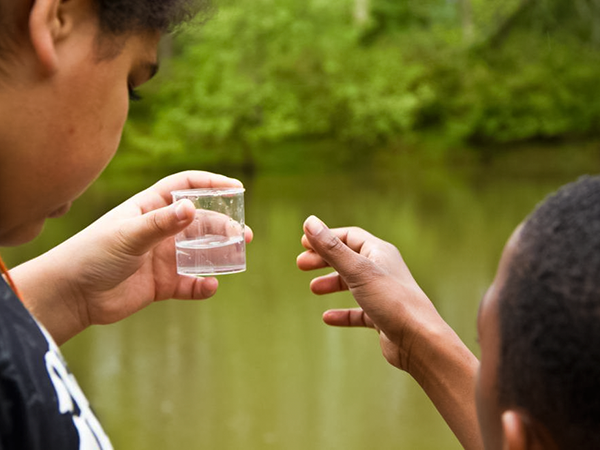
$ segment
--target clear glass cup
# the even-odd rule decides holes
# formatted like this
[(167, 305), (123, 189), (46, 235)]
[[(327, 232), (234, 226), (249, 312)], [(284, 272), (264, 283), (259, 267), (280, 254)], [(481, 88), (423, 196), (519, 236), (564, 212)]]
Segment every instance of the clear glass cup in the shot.
[(246, 271), (244, 206), (244, 188), (205, 188), (201, 189), (180, 190), (172, 192), (173, 202), (186, 198), (192, 201), (196, 208), (196, 215), (193, 223), (175, 237), (176, 245), (177, 269), (179, 274), (198, 276), (207, 276), (222, 275)]

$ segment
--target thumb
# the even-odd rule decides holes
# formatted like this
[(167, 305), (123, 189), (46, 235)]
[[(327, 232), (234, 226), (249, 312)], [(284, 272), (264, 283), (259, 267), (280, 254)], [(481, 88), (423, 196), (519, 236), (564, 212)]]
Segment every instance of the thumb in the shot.
[(309, 216), (304, 223), (304, 229), (305, 235), (312, 248), (318, 255), (341, 275), (350, 289), (354, 284), (359, 283), (361, 278), (372, 268), (371, 262), (365, 257), (357, 253), (349, 247), (326, 226), (321, 220), (314, 216)]
[(166, 207), (149, 212), (126, 222), (121, 231), (126, 245), (130, 253), (137, 256), (144, 254), (157, 245), (166, 238), (173, 236), (184, 229), (194, 220), (195, 214), (195, 208), (192, 202), (184, 199)]

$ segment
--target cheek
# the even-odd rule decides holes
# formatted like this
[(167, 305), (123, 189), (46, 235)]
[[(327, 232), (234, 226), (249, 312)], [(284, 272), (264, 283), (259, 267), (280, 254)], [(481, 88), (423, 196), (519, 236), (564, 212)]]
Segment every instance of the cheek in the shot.
[(87, 141), (86, 152), (89, 158), (90, 169), (97, 174), (108, 164), (117, 151), (121, 138), (125, 122), (128, 114), (129, 104), (127, 89), (123, 89), (113, 88), (99, 109), (94, 121), (90, 123), (89, 134), (81, 138)]
[(127, 89), (114, 89), (111, 100), (107, 101), (102, 112), (102, 124), (98, 132), (100, 140), (103, 144), (102, 153), (110, 158), (114, 156), (120, 142), (124, 126), (127, 118), (129, 107), (129, 101)]
[(78, 116), (72, 109), (70, 126), (62, 132), (63, 151), (60, 158), (56, 158), (49, 172), (55, 180), (63, 180), (62, 186), (66, 190), (59, 196), (65, 201), (70, 201), (81, 194), (98, 176), (107, 165), (115, 154), (119, 145), (123, 128), (128, 112), (128, 98), (126, 89), (113, 88), (104, 91), (104, 95), (90, 100), (87, 109), (82, 107)]
[(496, 397), (495, 375), (490, 372), (490, 367), (486, 363), (485, 359), (482, 358), (479, 372), (476, 383), (476, 400), (477, 412), (480, 428), (485, 446), (487, 450), (501, 448), (502, 437), (501, 428), (500, 412)]
[(487, 422), (486, 418), (487, 414), (486, 413), (488, 409), (486, 403), (483, 392), (481, 376), (481, 366), (477, 376), (476, 383), (476, 402), (477, 414), (480, 428), (485, 437), (484, 430), (487, 428), (486, 423)]

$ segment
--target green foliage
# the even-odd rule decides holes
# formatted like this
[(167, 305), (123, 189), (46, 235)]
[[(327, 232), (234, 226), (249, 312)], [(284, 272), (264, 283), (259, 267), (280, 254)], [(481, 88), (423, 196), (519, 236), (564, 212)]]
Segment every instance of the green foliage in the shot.
[(596, 136), (600, 117), (600, 93), (596, 88), (600, 71), (600, 60), (594, 51), (581, 49), (574, 53), (575, 46), (553, 39), (536, 37), (526, 33), (516, 33), (513, 37), (520, 45), (509, 45), (506, 50), (484, 58), (472, 58), (453, 61), (450, 66), (444, 68), (447, 78), (443, 85), (439, 83), (437, 93), (443, 95), (425, 115), (437, 125), (441, 126), (446, 137), (453, 142), (506, 143), (537, 139), (549, 139)]
[(316, 0), (305, 2), (290, 0), (243, 0), (223, 3), (214, 18), (202, 27), (189, 27), (167, 43), (172, 56), (163, 62), (161, 81), (147, 96), (148, 104), (134, 106), (125, 136), (126, 147), (149, 160), (192, 160), (202, 164), (258, 165), (270, 158), (269, 151), (276, 143), (317, 139), (337, 142), (351, 159), (394, 142), (419, 142), (434, 139), (448, 147), (475, 143), (496, 144), (543, 138), (596, 137), (600, 120), (600, 94), (596, 88), (600, 61), (595, 45), (596, 23), (581, 12), (596, 7), (596, 0), (493, 1), (461, 0), (455, 3), (444, 0), (410, 1), (370, 0), (370, 22), (360, 25), (353, 17), (354, 0)]

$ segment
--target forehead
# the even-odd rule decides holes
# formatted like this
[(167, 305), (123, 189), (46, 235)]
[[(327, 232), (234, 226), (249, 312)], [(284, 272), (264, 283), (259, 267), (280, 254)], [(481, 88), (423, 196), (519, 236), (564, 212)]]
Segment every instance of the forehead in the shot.
[(492, 283), (488, 289), (481, 302), (479, 307), (477, 321), (478, 327), (478, 333), (480, 340), (484, 331), (487, 326), (491, 315), (497, 315), (500, 298), (500, 294), (505, 283), (508, 277), (509, 271), (515, 254), (518, 248), (520, 236), (522, 228), (522, 223), (513, 232), (507, 242), (503, 250), (495, 277)]

